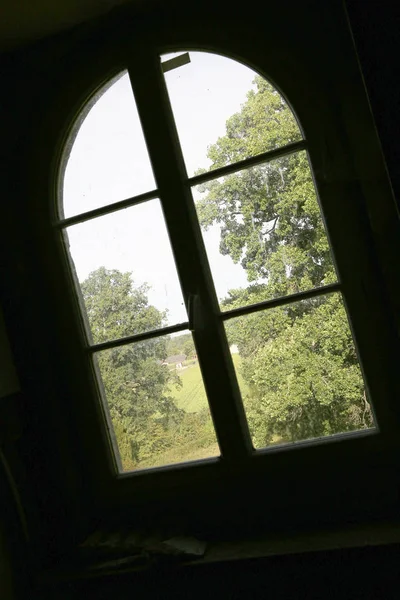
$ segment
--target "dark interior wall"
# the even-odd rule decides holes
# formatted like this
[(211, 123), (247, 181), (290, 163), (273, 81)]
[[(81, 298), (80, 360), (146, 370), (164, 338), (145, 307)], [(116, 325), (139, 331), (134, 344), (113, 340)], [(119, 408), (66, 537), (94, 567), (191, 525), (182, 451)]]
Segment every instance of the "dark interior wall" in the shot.
[(5, 600), (11, 600), (14, 598), (13, 581), (13, 573), (12, 566), (10, 560), (10, 555), (5, 534), (0, 527), (0, 579), (2, 587), (2, 593)]
[[(62, 41), (53, 46), (49, 43), (42, 52), (30, 54), (28, 49), (18, 57), (6, 56), (6, 76), (9, 86), (3, 88), (0, 101), (3, 115), (7, 113), (7, 122), (2, 122), (3, 138), (0, 155), (2, 174), (8, 180), (7, 195), (3, 194), (1, 212), (2, 226), (8, 233), (0, 241), (0, 255), (8, 253), (7, 265), (2, 265), (1, 277), (10, 278), (17, 293), (13, 299), (7, 297), (5, 286), (0, 283), (0, 301), (4, 306), (12, 345), (21, 379), (29, 378), (36, 365), (39, 370), (48, 360), (48, 339), (43, 339), (42, 332), (35, 330), (35, 305), (47, 300), (35, 298), (29, 281), (19, 270), (19, 252), (29, 252), (29, 223), (19, 219), (18, 209), (10, 204), (5, 211), (5, 203), (15, 196), (28, 192), (24, 187), (24, 175), (27, 165), (23, 153), (24, 132), (34, 122), (41, 96), (40, 86), (52, 86), (50, 63), (62, 68), (64, 53), (68, 47), (68, 35), (64, 35)], [(222, 597), (264, 597), (267, 591), (265, 583), (268, 578), (273, 580), (274, 597), (297, 593), (297, 597), (310, 597), (310, 588), (323, 593), (325, 583), (328, 590), (327, 597), (348, 597), (351, 589), (353, 597), (388, 597), (388, 587), (378, 587), (384, 581), (393, 588), (396, 583), (396, 559), (399, 548), (394, 546), (368, 553), (346, 552), (320, 556), (311, 554), (298, 559), (277, 559), (242, 565), (234, 564), (194, 571), (182, 577), (179, 584), (160, 573), (160, 581), (141, 579), (140, 590), (149, 597), (168, 597), (164, 591), (169, 586), (184, 597), (189, 597), (187, 590), (196, 585), (204, 595), (211, 581), (217, 580), (216, 589)], [(398, 132), (400, 123), (398, 111), (400, 86), (397, 63), (398, 27), (398, 8), (384, 10), (382, 3), (347, 1), (349, 16), (375, 120), (395, 193), (400, 198), (400, 178)], [(57, 463), (57, 454), (60, 450), (52, 446), (51, 451), (33, 456), (30, 465), (36, 475), (35, 479), (38, 489), (46, 478), (43, 473)], [(84, 483), (75, 479), (72, 469), (68, 483), (61, 478), (56, 479), (54, 489), (49, 490), (45, 509), (47, 521), (51, 522), (52, 498), (62, 493), (64, 484), (78, 491), (84, 489)], [(12, 341), (19, 338), (21, 329), (39, 340), (36, 352), (30, 356), (31, 368), (25, 371), (23, 366), (28, 357)], [(79, 591), (84, 595), (95, 594), (99, 598), (112, 596), (117, 582), (110, 582), (105, 586), (83, 586)], [(341, 581), (341, 595), (331, 587), (332, 582)], [(121, 584), (125, 592), (133, 585), (131, 579)], [(63, 590), (63, 598), (73, 597), (71, 590)], [(39, 418), (30, 407), (30, 419)], [(49, 390), (41, 390), (42, 394), (53, 393), (49, 382)], [(365, 587), (368, 580), (373, 582), (373, 586)]]
[(400, 148), (398, 135), (400, 122), (399, 110), (400, 102), (400, 84), (398, 59), (400, 39), (399, 33), (400, 27), (400, 5), (386, 0), (379, 2), (356, 0), (346, 0), (345, 2), (362, 71), (372, 110), (387, 164), (397, 202), (400, 202)]
[(278, 599), (297, 600), (327, 600), (334, 599), (369, 600), (398, 598), (400, 581), (397, 559), (400, 547), (394, 546), (291, 555), (255, 560), (190, 567), (169, 573), (164, 569), (155, 570), (151, 575), (144, 573), (106, 578), (99, 581), (75, 582), (51, 587), (40, 600), (78, 600), (83, 599), (108, 600), (115, 598), (122, 600), (134, 597), (138, 600), (162, 600), (166, 599), (181, 600), (193, 599), (244, 600)]
[(0, 599), (5, 600), (17, 600), (25, 597), (29, 587), (30, 568), (28, 561), (26, 542), (15, 498), (12, 481), (10, 477), (8, 466), (4, 460), (5, 453), (3, 448), (8, 445), (2, 439), (0, 461)]

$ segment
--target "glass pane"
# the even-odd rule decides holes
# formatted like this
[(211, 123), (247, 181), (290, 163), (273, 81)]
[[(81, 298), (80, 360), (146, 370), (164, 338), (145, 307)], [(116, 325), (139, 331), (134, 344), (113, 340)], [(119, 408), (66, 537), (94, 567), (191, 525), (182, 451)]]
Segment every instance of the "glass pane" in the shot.
[(67, 228), (66, 242), (69, 246), (81, 292), (93, 343), (98, 343), (148, 331), (188, 320), (174, 261), (159, 201), (154, 200), (122, 210)]
[(217, 293), (222, 311), (318, 287), (336, 281), (336, 274), (325, 229), (316, 195), (306, 152), (302, 151), (193, 187), (193, 194)]
[(108, 407), (121, 460), (123, 471), (167, 465), (216, 456), (220, 454), (213, 426), (200, 370), (191, 334), (187, 332), (180, 336), (154, 338), (141, 342), (99, 352), (96, 357), (103, 384), (106, 403)]
[[(289, 107), (277, 90), (254, 71), (240, 63), (222, 56), (201, 52), (190, 52), (191, 63), (166, 72), (165, 78), (189, 177), (205, 170), (211, 170), (300, 140), (302, 136), (296, 121)], [(162, 61), (168, 60), (176, 54), (162, 56)]]
[(374, 427), (374, 417), (367, 395), (341, 295), (336, 293), (240, 317), (227, 321), (225, 326), (248, 420), (254, 446), (260, 448), (276, 444), (282, 444)]
[(78, 119), (76, 138), (74, 131), (66, 148), (66, 155), (64, 159), (67, 163), (62, 184), (62, 197), (60, 201), (60, 212), (66, 218), (131, 197), (155, 189), (155, 183), (135, 102), (127, 73), (124, 71), (101, 89), (95, 97), (95, 103), (86, 115), (87, 107)]

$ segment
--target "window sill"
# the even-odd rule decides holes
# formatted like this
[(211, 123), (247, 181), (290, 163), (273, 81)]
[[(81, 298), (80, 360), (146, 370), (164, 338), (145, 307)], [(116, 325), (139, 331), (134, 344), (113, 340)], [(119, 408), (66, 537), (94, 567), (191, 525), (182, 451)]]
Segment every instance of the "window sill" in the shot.
[(384, 522), (339, 528), (280, 535), (276, 534), (258, 539), (246, 539), (206, 543), (204, 555), (196, 558), (188, 558), (181, 555), (170, 556), (147, 552), (146, 555), (133, 554), (94, 561), (84, 564), (75, 557), (69, 557), (61, 566), (43, 571), (38, 576), (37, 583), (45, 588), (60, 584), (83, 581), (133, 573), (159, 571), (167, 572), (188, 567), (197, 567), (219, 563), (230, 563), (234, 561), (251, 560), (282, 556), (348, 549), (359, 549), (400, 543), (400, 522)]

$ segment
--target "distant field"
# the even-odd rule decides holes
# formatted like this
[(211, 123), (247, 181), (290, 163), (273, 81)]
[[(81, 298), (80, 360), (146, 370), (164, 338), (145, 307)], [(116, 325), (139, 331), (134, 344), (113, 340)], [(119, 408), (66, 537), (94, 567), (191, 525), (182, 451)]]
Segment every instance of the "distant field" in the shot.
[[(195, 366), (190, 366), (183, 370), (178, 372), (182, 382), (182, 387), (179, 389), (172, 388), (171, 392), (175, 399), (177, 406), (187, 412), (197, 412), (208, 405), (208, 404), (199, 366), (197, 362)], [(239, 383), (242, 393), (246, 393), (246, 386), (240, 374), (241, 358), (237, 353), (232, 355), (238, 378)]]
[[(213, 441), (213, 435), (210, 436), (207, 427), (199, 429), (198, 436), (194, 435), (192, 439), (186, 443), (170, 448), (164, 452), (146, 460), (140, 463), (140, 467), (145, 468), (202, 459), (219, 456), (220, 452), (217, 440)], [(189, 413), (197, 413), (208, 406), (206, 395), (199, 366), (197, 362), (189, 361), (192, 363), (186, 368), (177, 372), (182, 382), (182, 387), (178, 389), (173, 388), (170, 390), (178, 407)], [(236, 371), (240, 388), (243, 394), (247, 394), (247, 387), (240, 373), (241, 363), (241, 357), (237, 354), (232, 355)], [(206, 436), (206, 442), (203, 436)]]
[(205, 448), (198, 448), (198, 442), (195, 438), (190, 444), (183, 445), (176, 448), (172, 448), (155, 458), (144, 461), (140, 464), (140, 468), (146, 468), (163, 465), (167, 465), (203, 459), (220, 456), (220, 450), (217, 442), (216, 442)]

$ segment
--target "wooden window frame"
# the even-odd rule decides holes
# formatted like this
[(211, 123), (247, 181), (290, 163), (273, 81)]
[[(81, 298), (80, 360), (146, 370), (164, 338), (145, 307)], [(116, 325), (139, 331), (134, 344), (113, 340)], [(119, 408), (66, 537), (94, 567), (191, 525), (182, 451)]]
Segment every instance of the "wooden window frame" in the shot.
[[(170, 30), (162, 25), (151, 26), (151, 35), (139, 33), (134, 41), (126, 34), (116, 49), (111, 43), (101, 44), (101, 58), (93, 69), (94, 52), (89, 51), (82, 67), (71, 71), (63, 89), (73, 80), (77, 86), (60, 114), (47, 119), (46, 126), (50, 149), (41, 171), (47, 187), (48, 213), (41, 207), (41, 219), (36, 221), (39, 251), (43, 257), (51, 255), (44, 268), (55, 305), (56, 320), (68, 323), (68, 336), (64, 325), (65, 344), (63, 355), (70, 358), (69, 366), (77, 383), (68, 386), (66, 394), (77, 394), (72, 407), (81, 430), (82, 468), (87, 475), (92, 497), (97, 496), (96, 514), (107, 513), (109, 519), (137, 519), (131, 515), (135, 506), (142, 519), (165, 519), (178, 495), (182, 501), (197, 494), (204, 500), (214, 490), (215, 516), (225, 512), (228, 497), (236, 494), (235, 507), (248, 506), (250, 499), (243, 489), (271, 489), (285, 481), (282, 491), (270, 504), (279, 515), (278, 505), (291, 506), (290, 482), (298, 482), (300, 475), (308, 490), (300, 493), (294, 514), (298, 514), (313, 495), (320, 499), (332, 493), (344, 500), (348, 491), (340, 488), (344, 469), (346, 485), (353, 481), (355, 503), (364, 489), (361, 484), (370, 470), (388, 463), (398, 451), (399, 414), (393, 365), (398, 348), (393, 342), (391, 308), (382, 291), (382, 257), (376, 247), (379, 234), (370, 224), (370, 205), (377, 201), (367, 192), (370, 158), (363, 157), (362, 140), (372, 141), (371, 155), (376, 155), (378, 146), (354, 56), (344, 75), (345, 81), (332, 97), (334, 85), (339, 82), (339, 72), (332, 73), (332, 86), (320, 82), (321, 65), (317, 59), (309, 71), (295, 60), (295, 48), (288, 43), (281, 61), (267, 54), (268, 41), (259, 39), (250, 50), (250, 32), (242, 33), (237, 44), (214, 27), (185, 21)], [(168, 51), (197, 49), (213, 51), (244, 62), (271, 81), (288, 98), (306, 133), (308, 152), (352, 327), (379, 426), (376, 430), (328, 437), (316, 444), (314, 440), (253, 452), (239, 392), (224, 337), (202, 239), (189, 188), (185, 183), (184, 165), (175, 129), (167, 112), (167, 98), (158, 56)], [(200, 251), (200, 262), (194, 271), (192, 262), (178, 265), (185, 289), (202, 294), (206, 326), (196, 337), (199, 354), (207, 362), (207, 349), (217, 338), (216, 357), (220, 371), (218, 379), (206, 377), (205, 384), (209, 396), (220, 399), (212, 408), (223, 459), (209, 459), (143, 471), (119, 474), (113, 459), (87, 343), (60, 227), (79, 221), (74, 216), (60, 223), (57, 214), (60, 160), (70, 128), (81, 108), (106, 81), (127, 66), (129, 72), (156, 177), (175, 256), (184, 257), (184, 252), (179, 247), (182, 230), (187, 229)], [(391, 199), (380, 162), (376, 168), (381, 182), (375, 189), (385, 206), (390, 207)], [(116, 204), (90, 212), (90, 217), (114, 211)], [(316, 475), (322, 464), (325, 469), (323, 491)], [(361, 117), (355, 125), (351, 120), (355, 105), (360, 108)], [(180, 219), (176, 218), (176, 196), (185, 199), (180, 205)], [(144, 112), (145, 100), (151, 94), (152, 108)], [(229, 387), (233, 389), (232, 398), (220, 393)], [(154, 499), (164, 502), (164, 509), (155, 508)], [(261, 156), (243, 162), (247, 165), (261, 161)], [(238, 163), (219, 171), (239, 170)], [(232, 417), (227, 425), (221, 426), (228, 412)], [(356, 139), (366, 125), (368, 130), (362, 139)], [(140, 197), (140, 202), (149, 199), (153, 191)], [(211, 373), (211, 365), (205, 365), (202, 373)], [(120, 203), (120, 208), (130, 205), (131, 199)], [(347, 101), (355, 88), (356, 100)], [(317, 108), (319, 117), (317, 121), (312, 110)], [(350, 35), (344, 46), (351, 48)], [(186, 513), (193, 517), (194, 507)], [(357, 75), (356, 83), (349, 81)]]

